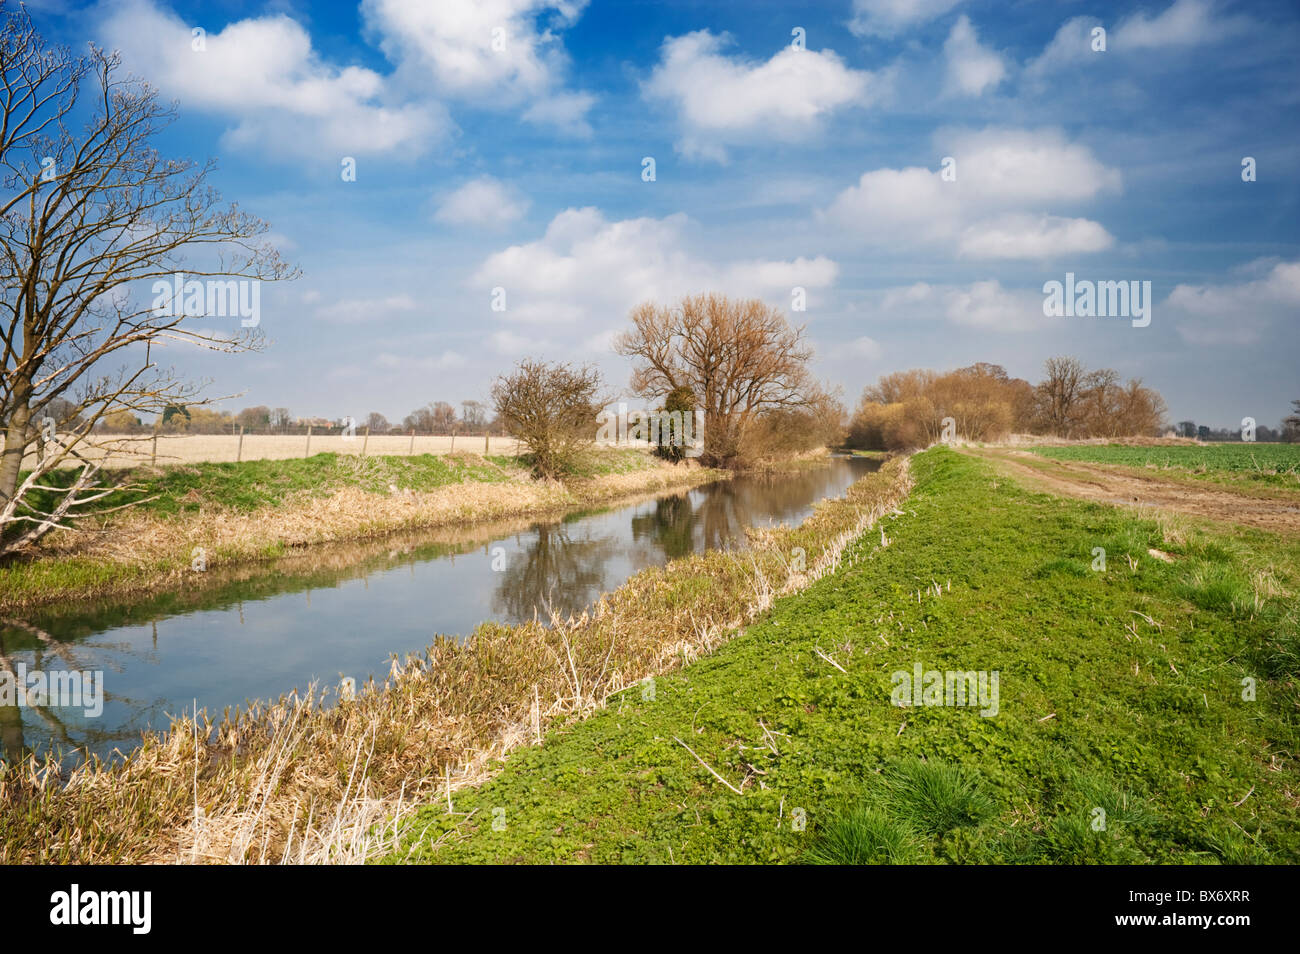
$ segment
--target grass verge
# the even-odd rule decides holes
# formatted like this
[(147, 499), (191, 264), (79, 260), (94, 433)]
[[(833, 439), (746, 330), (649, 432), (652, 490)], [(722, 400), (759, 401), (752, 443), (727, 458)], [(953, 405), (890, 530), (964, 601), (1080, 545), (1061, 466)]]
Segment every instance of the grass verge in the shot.
[[(770, 614), (708, 657), (655, 681), (653, 692), (624, 692), (608, 708), (513, 755), (486, 784), (431, 801), (412, 817), (388, 862), (1231, 863), (1300, 861), (1300, 774), (1296, 761), (1300, 625), (1293, 595), (1300, 584), (1300, 544), (1261, 532), (1201, 530), (1182, 521), (1025, 491), (977, 460), (938, 447), (912, 459), (915, 490), (904, 509), (845, 550), (840, 571), (773, 605)], [(893, 675), (918, 665), (926, 671), (999, 672), (999, 712), (983, 718), (976, 708), (892, 705)]]

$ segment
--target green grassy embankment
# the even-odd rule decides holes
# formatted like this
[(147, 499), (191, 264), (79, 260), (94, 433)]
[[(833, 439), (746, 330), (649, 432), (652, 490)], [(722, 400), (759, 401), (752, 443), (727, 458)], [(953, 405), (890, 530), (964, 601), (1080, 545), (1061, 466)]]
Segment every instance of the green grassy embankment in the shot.
[[(621, 694), (585, 721), (553, 731), (542, 746), (515, 751), (492, 781), (455, 793), (453, 814), (439, 798), (420, 811), (389, 862), (1060, 862), (1299, 862), (1300, 772), (1297, 768), (1300, 645), (1295, 594), (1300, 586), (1300, 544), (1256, 531), (1208, 531), (1170, 520), (1140, 520), (1130, 511), (1027, 492), (977, 460), (938, 447), (912, 459), (915, 491), (893, 519), (850, 545), (838, 572), (775, 604), (765, 616), (705, 659)], [(999, 673), (998, 714), (986, 718), (969, 706), (892, 706), (893, 673), (923, 670)]]

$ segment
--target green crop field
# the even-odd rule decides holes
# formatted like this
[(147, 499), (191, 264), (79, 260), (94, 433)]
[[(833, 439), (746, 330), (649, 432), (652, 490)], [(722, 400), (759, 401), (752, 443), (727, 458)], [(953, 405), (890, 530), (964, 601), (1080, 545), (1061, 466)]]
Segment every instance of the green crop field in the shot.
[(1156, 446), (1100, 445), (1049, 446), (1030, 448), (1034, 453), (1054, 459), (1176, 471), (1185, 475), (1227, 482), (1255, 481), (1269, 485), (1300, 488), (1300, 444), (1231, 443), (1200, 446)]

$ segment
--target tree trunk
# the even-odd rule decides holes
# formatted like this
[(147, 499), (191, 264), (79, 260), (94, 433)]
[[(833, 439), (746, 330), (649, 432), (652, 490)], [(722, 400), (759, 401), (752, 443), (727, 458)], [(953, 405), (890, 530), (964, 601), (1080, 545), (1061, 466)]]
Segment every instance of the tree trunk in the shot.
[(27, 448), (30, 411), (26, 398), (20, 398), (12, 412), (6, 428), (4, 449), (0, 456), (0, 505), (7, 504), (13, 497), (18, 485), (22, 462)]

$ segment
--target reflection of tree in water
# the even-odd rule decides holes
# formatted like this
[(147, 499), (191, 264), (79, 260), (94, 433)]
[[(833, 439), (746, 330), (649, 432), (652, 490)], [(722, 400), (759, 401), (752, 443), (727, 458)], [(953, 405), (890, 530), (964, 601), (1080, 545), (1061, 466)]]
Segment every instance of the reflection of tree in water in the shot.
[(544, 619), (552, 609), (564, 615), (580, 612), (588, 607), (607, 589), (606, 563), (619, 549), (617, 541), (609, 539), (572, 538), (567, 524), (537, 525), (534, 539), (522, 552), (509, 557), (493, 597), (493, 611), (509, 622), (522, 622), (533, 619), (534, 611)]
[(681, 494), (655, 500), (652, 511), (632, 516), (631, 530), (633, 541), (649, 541), (664, 553), (668, 559), (674, 559), (691, 553), (693, 549), (693, 532), (695, 524), (695, 513), (689, 494)]
[[(67, 671), (86, 672), (85, 668), (76, 658), (67, 644), (54, 638), (38, 627), (19, 619), (0, 617), (0, 671), (7, 675), (16, 693), (27, 691), (26, 679), (20, 682), (17, 669), (11, 660), (11, 653), (26, 650), (34, 652), (33, 665), (27, 669), (27, 673), (38, 671), (48, 675), (52, 671), (45, 663), (51, 654), (58, 657)], [(46, 726), (45, 738), (70, 748), (86, 745), (95, 745), (114, 740), (113, 733), (84, 729), (81, 740), (76, 740), (55, 707), (47, 705), (18, 705), (15, 698), (14, 704), (0, 705), (0, 760), (11, 762), (21, 759), (31, 751), (25, 741), (24, 712), (34, 713)], [(100, 690), (104, 702), (111, 698), (100, 682)], [(35, 637), (34, 646), (23, 645), (32, 641), (29, 637)]]
[(749, 475), (695, 489), (687, 493), (659, 499), (650, 511), (633, 516), (631, 522), (633, 540), (651, 542), (669, 559), (679, 558), (701, 549), (723, 549), (744, 543), (746, 527), (800, 522), (812, 502), (842, 493), (859, 471), (875, 467), (857, 467), (836, 461), (832, 466), (797, 472), (768, 475)]

